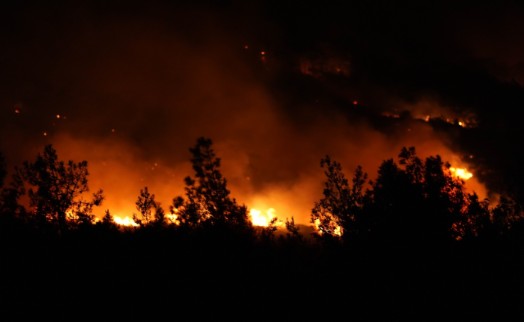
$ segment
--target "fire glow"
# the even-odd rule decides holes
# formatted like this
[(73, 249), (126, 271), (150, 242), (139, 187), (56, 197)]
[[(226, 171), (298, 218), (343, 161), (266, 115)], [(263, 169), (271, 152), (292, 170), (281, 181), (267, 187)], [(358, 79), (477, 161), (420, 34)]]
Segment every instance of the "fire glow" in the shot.
[[(250, 208), (249, 213), (249, 218), (254, 226), (263, 227), (268, 227), (272, 225), (278, 227), (284, 227), (285, 223), (280, 219), (278, 218), (276, 208), (265, 206), (254, 208)], [(471, 180), (474, 176), (466, 167), (450, 167), (449, 170), (452, 175), (465, 181)], [(127, 227), (139, 227), (140, 225), (135, 222), (130, 216), (113, 216), (114, 221), (117, 225)], [(178, 215), (176, 214), (166, 214), (166, 218), (167, 222), (177, 225), (179, 224), (178, 219)], [(343, 232), (341, 227), (336, 227), (333, 233), (337, 236), (342, 236)], [(312, 226), (320, 233), (322, 233), (319, 227), (318, 219)]]
[[(333, 231), (333, 235), (336, 236), (340, 237), (343, 235), (343, 231), (341, 226), (337, 225), (336, 225)], [(314, 226), (317, 232), (318, 232), (321, 236), (323, 232), (320, 228), (320, 220), (318, 219), (317, 218), (314, 222)]]
[(113, 219), (115, 223), (121, 226), (132, 227), (138, 227), (139, 225), (131, 218), (127, 216), (123, 217), (117, 216), (113, 216)]
[(471, 179), (473, 176), (474, 175), (465, 168), (461, 168), (451, 167), (448, 169), (450, 170), (452, 174), (461, 179), (466, 180), (464, 181)]
[[(250, 213), (251, 220), (253, 225), (256, 226), (268, 227), (276, 217), (274, 208), (268, 208), (264, 213), (260, 210), (253, 208), (251, 208)], [(273, 225), (277, 226), (281, 226), (282, 222), (278, 220), (277, 219)]]

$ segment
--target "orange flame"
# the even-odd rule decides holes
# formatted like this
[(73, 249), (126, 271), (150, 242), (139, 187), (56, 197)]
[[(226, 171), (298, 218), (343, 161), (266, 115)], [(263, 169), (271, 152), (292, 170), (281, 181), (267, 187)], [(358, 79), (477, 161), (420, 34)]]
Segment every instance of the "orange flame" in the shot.
[[(251, 220), (254, 226), (259, 226), (268, 227), (273, 219), (277, 218), (275, 214), (275, 210), (276, 209), (272, 208), (267, 209), (264, 214), (261, 210), (260, 210), (253, 208), (251, 208), (250, 212)], [(283, 224), (281, 221), (277, 220), (274, 225), (277, 226), (282, 226)]]
[(452, 174), (461, 179), (466, 180), (467, 180), (473, 177), (473, 174), (466, 169), (467, 168), (462, 168), (450, 167), (449, 170), (450, 170)]
[[(316, 231), (317, 231), (319, 235), (322, 235), (323, 232), (322, 231), (319, 227), (320, 227), (320, 221), (319, 219), (315, 219), (314, 223)], [(342, 227), (338, 225), (337, 225), (333, 232), (334, 235), (340, 237), (342, 236)]]
[(117, 216), (113, 216), (113, 219), (116, 224), (123, 226), (131, 227), (135, 227), (140, 226), (136, 223), (135, 223), (133, 219), (128, 216), (123, 217)]
[(165, 216), (168, 222), (171, 223), (179, 225), (178, 224), (180, 223), (178, 219), (178, 215), (176, 213), (174, 214), (167, 213), (169, 214), (165, 214)]

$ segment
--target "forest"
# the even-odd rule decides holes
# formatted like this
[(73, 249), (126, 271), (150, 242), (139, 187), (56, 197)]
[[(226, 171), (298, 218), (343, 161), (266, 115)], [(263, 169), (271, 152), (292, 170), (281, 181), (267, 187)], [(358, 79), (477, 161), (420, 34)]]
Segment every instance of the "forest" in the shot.
[(502, 195), (495, 205), (464, 189), (464, 181), (451, 173), (449, 163), (438, 155), (420, 158), (414, 147), (405, 147), (395, 156), (381, 163), (373, 181), (360, 165), (349, 176), (338, 161), (327, 155), (320, 159), (320, 170), (325, 174), (322, 198), (311, 203), (311, 230), (287, 217), (284, 228), (277, 227), (274, 220), (266, 227), (254, 226), (250, 219), (247, 206), (238, 202), (231, 194), (210, 138), (200, 137), (190, 149), (193, 173), (184, 179), (184, 195), (174, 196), (168, 208), (163, 208), (146, 185), (136, 198), (135, 227), (117, 225), (109, 208), (102, 219), (96, 217), (93, 210), (104, 205), (104, 191), (91, 192), (88, 185), (88, 161), (61, 160), (53, 145), (47, 145), (35, 158), (9, 170), (2, 154), (0, 167), (0, 319), (4, 321), (104, 319), (129, 320), (297, 320), (383, 320), (402, 319), (462, 321), (479, 319), (516, 320), (523, 318), (524, 224), (521, 205), (510, 195)]

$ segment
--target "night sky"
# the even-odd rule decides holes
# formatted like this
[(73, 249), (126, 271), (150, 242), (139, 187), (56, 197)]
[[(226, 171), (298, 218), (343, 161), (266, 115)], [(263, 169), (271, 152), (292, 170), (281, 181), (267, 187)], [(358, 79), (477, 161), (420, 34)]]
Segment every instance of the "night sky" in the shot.
[(217, 3), (168, 1), (92, 1), (58, 2), (4, 1), (0, 8), (0, 150), (6, 157), (10, 169), (24, 160), (32, 160), (45, 144), (54, 144), (61, 159), (88, 160), (90, 190), (104, 189), (107, 198), (102, 207), (120, 215), (131, 215), (139, 190), (147, 185), (167, 209), (172, 198), (183, 193), (183, 178), (191, 173), (189, 149), (201, 135), (212, 139), (233, 197), (253, 208), (276, 208), (276, 215), (307, 223), (313, 203), (321, 196), (323, 175), (319, 160), (327, 154), (340, 161), (348, 178), (358, 164), (373, 178), (381, 161), (396, 157), (403, 146), (415, 146), (420, 157), (438, 154), (455, 166), (468, 168), (475, 175), (465, 185), (494, 201), (501, 192), (524, 201), (522, 158), (523, 121), (519, 113), (524, 103), (524, 5), (510, 1), (476, 4), (374, 1), (290, 2), (263, 2), (225, 1)]

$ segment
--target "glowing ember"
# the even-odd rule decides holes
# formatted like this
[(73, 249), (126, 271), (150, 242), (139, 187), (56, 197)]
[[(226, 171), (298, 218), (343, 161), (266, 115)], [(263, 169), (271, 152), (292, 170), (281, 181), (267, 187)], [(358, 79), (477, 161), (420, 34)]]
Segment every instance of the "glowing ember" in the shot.
[(136, 223), (135, 223), (133, 219), (127, 216), (125, 217), (113, 216), (114, 222), (119, 225), (123, 226), (127, 226), (131, 227), (131, 226), (135, 227), (140, 226)]
[(450, 171), (456, 176), (464, 180), (467, 180), (473, 177), (473, 174), (470, 172), (465, 168), (460, 168), (450, 167)]
[[(276, 217), (274, 208), (270, 208), (265, 211), (265, 213), (257, 209), (252, 208), (250, 211), (251, 220), (254, 226), (262, 226), (266, 227), (270, 225), (271, 221)], [(277, 220), (276, 224), (274, 225), (279, 226), (283, 224)]]
[(267, 60), (267, 52), (265, 51), (260, 51), (260, 59), (264, 64)]

